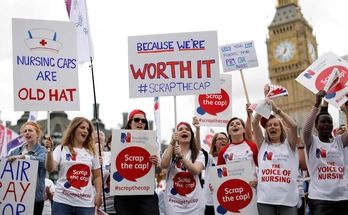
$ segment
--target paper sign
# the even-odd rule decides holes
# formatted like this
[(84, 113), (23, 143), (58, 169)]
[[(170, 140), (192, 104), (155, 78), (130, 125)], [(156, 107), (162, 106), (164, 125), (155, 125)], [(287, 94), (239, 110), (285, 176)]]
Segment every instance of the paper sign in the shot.
[(254, 179), (252, 167), (250, 161), (244, 161), (246, 162), (229, 163), (225, 165), (221, 165), (217, 166), (209, 167), (209, 174), (213, 188), (213, 197), (215, 214), (236, 214), (243, 215), (258, 214), (257, 210), (256, 189), (251, 187), (248, 183)]
[(19, 159), (17, 159), (11, 163), (9, 162), (7, 158), (0, 158), (0, 208), (1, 214), (18, 214), (29, 215), (33, 214), (34, 210), (35, 195), (36, 189), (37, 177), (38, 165), (38, 161)]
[(156, 132), (147, 130), (112, 130), (112, 142), (111, 157), (110, 161), (111, 165), (110, 184), (110, 195), (153, 195), (154, 191), (154, 185), (155, 167), (150, 161), (149, 157), (154, 154), (156, 154)]
[(259, 100), (258, 100), (254, 103), (249, 106), (249, 108), (253, 110), (257, 113), (261, 115), (263, 117), (267, 119), (269, 119), (270, 116), (272, 111), (272, 106), (268, 103), (264, 100), (266, 99), (261, 99)]
[(256, 67), (258, 67), (258, 63), (254, 42), (252, 41), (245, 41), (247, 42), (243, 42), (225, 45), (219, 46), (220, 56), (223, 67), (223, 71), (225, 72), (244, 69)]
[(74, 110), (79, 110), (78, 64), (77, 59), (75, 23), (69, 22), (21, 19), (12, 19), (13, 33), (13, 54), (14, 108), (15, 111), (51, 111)]
[(332, 52), (329, 52), (324, 54), (318, 59), (296, 78), (298, 82), (311, 91), (316, 94), (318, 91), (323, 90), (327, 83), (330, 78), (330, 76), (335, 69), (337, 69), (339, 73), (339, 80), (337, 84), (326, 92), (327, 93), (323, 100), (325, 100), (336, 108), (340, 108), (345, 102), (348, 98), (345, 96), (348, 92), (347, 79), (348, 81), (348, 62), (347, 62)]
[(231, 102), (232, 94), (232, 80), (230, 74), (220, 74), (220, 78), (221, 88), (220, 93), (214, 94), (201, 94), (195, 97), (195, 115), (199, 121), (200, 126), (221, 127), (225, 127), (231, 117), (232, 119), (232, 106)]
[(204, 93), (220, 93), (219, 74), (219, 64), (217, 38), (217, 31), (209, 31), (207, 32), (197, 32), (140, 36), (133, 36), (128, 38), (129, 81), (129, 92), (130, 98), (163, 96), (184, 95), (192, 95)]

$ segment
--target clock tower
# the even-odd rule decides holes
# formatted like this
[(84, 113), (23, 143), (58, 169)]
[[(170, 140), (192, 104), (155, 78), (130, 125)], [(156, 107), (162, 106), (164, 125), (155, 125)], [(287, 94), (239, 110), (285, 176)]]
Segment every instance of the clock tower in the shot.
[(269, 76), (272, 84), (279, 85), (285, 87), (289, 93), (289, 97), (280, 98), (276, 100), (276, 104), (285, 112), (295, 119), (298, 124), (299, 132), (301, 132), (306, 117), (315, 100), (315, 95), (300, 84), (295, 80), (300, 73), (301, 73), (317, 59), (317, 43), (312, 28), (304, 18), (297, 0), (277, 0), (276, 13), (271, 24), (268, 26), (269, 33), (266, 41), (268, 54)]

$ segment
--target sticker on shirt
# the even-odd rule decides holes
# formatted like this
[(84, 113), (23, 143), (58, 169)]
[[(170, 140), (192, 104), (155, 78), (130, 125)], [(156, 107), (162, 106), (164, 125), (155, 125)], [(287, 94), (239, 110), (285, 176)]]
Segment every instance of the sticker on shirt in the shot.
[(147, 174), (150, 170), (152, 166), (152, 164), (150, 161), (149, 156), (150, 158), (150, 153), (145, 149), (141, 147), (133, 146), (135, 147), (129, 147), (124, 149), (118, 154), (116, 159), (115, 161), (115, 165), (117, 170), (113, 175), (113, 179), (119, 182), (123, 180), (124, 179), (126, 179), (130, 181), (134, 182), (138, 181), (135, 179), (141, 178)]
[(67, 181), (64, 185), (64, 187), (68, 188), (73, 187), (77, 189), (80, 189), (87, 186), (91, 173), (89, 166), (88, 166), (84, 164), (77, 164), (72, 166), (67, 170), (66, 177)]
[(182, 196), (185, 196), (193, 191), (195, 191), (194, 190), (196, 186), (196, 181), (194, 177), (191, 173), (187, 172), (178, 172), (173, 179), (173, 187), (171, 191), (170, 191), (173, 195), (177, 195), (178, 194)]

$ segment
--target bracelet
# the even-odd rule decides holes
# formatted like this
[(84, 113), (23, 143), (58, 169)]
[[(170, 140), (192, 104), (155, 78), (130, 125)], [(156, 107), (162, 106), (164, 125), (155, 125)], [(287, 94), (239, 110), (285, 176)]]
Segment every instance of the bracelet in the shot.
[(281, 111), (279, 108), (278, 110), (274, 112), (278, 115), (282, 112)]
[(174, 142), (170, 142), (170, 143), (173, 147), (175, 144), (175, 142), (173, 143)]
[(299, 146), (296, 148), (300, 149), (304, 149), (304, 146)]
[(183, 157), (181, 156), (176, 158), (179, 160), (183, 159)]

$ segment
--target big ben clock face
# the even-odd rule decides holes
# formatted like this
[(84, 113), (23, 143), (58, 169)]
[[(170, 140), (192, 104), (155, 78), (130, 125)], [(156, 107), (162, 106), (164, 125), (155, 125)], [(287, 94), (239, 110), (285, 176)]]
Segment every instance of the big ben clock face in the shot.
[(281, 63), (287, 62), (291, 60), (294, 57), (295, 53), (295, 44), (288, 40), (283, 40), (276, 45), (274, 51), (274, 56), (277, 61)]
[(312, 62), (314, 62), (316, 60), (317, 56), (315, 48), (312, 42), (308, 42), (308, 53)]

